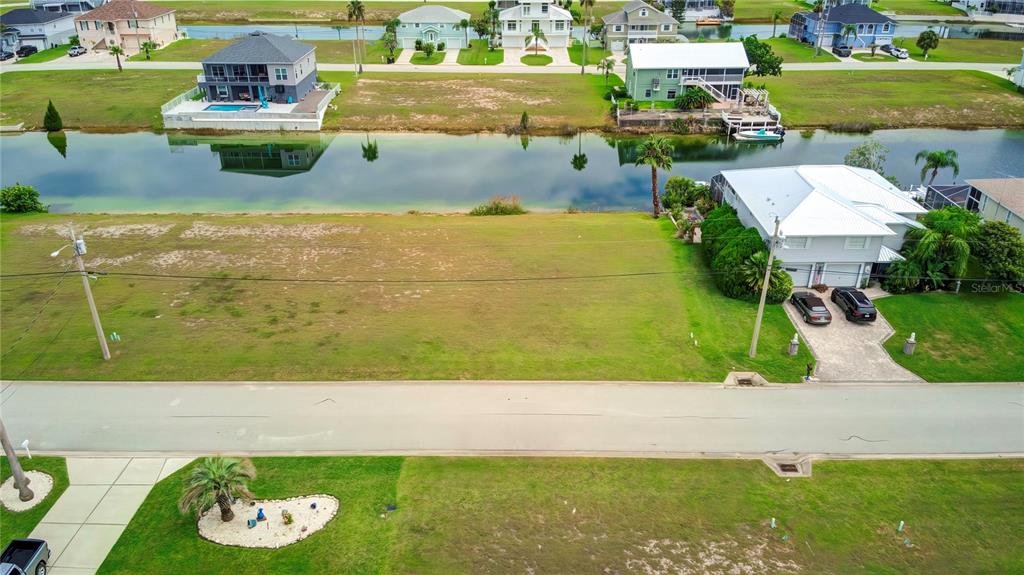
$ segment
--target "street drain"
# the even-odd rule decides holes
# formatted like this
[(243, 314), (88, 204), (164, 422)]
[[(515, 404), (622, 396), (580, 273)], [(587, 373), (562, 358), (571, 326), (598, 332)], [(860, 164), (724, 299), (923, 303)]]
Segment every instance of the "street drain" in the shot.
[(783, 473), (799, 473), (799, 469), (797, 465), (793, 463), (784, 463), (778, 465), (779, 470)]
[(737, 385), (742, 386), (750, 386), (754, 385), (753, 379), (751, 378), (738, 378), (737, 381)]

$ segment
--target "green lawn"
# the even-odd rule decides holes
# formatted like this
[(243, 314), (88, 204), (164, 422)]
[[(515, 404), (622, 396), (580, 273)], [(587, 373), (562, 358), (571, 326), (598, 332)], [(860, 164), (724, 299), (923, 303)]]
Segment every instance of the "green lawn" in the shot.
[(852, 56), (853, 59), (864, 62), (894, 62), (898, 59), (879, 50), (878, 50), (873, 57), (870, 53), (854, 53)]
[[(515, 573), (831, 573), (854, 574), (901, 573), (1018, 573), (1024, 570), (1024, 498), (1024, 460), (902, 461), (840, 461), (816, 463), (812, 478), (780, 479), (760, 462), (727, 460), (548, 458), (366, 458), (255, 458), (258, 478), (251, 487), (258, 497), (280, 497), (318, 493), (335, 494), (341, 501), (341, 513), (322, 531), (297, 544), (277, 550), (230, 548), (198, 540), (194, 522), (178, 513), (175, 504), (186, 469), (156, 485), (100, 569), (101, 575), (166, 573), (168, 565), (186, 565), (196, 573), (276, 572), (466, 574)], [(398, 508), (387, 520), (379, 517), (383, 506), (396, 501)]]
[(440, 64), (445, 58), (445, 52), (435, 52), (428, 57), (426, 53), (422, 52), (415, 52), (410, 60), (411, 64), (418, 65), (433, 65)]
[(871, 4), (871, 8), (880, 12), (893, 12), (897, 14), (910, 15), (961, 16), (965, 14), (958, 9), (953, 7), (948, 3), (935, 0), (877, 0)]
[(1012, 83), (990, 74), (974, 71), (885, 71), (787, 71), (780, 77), (757, 78), (769, 88), (771, 101), (781, 111), (787, 127), (818, 127), (846, 123), (868, 123), (878, 128), (945, 127), (953, 128), (996, 127), (1004, 128), (1024, 126), (1024, 97), (1014, 91)]
[[(18, 458), (25, 471), (34, 470), (45, 472), (54, 478), (54, 487), (45, 499), (33, 508), (22, 512), (10, 512), (0, 504), (0, 549), (6, 547), (10, 540), (27, 537), (37, 524), (45, 515), (68, 486), (68, 477), (64, 457), (36, 456), (32, 458), (24, 457)], [(0, 482), (5, 481), (10, 475), (10, 469), (6, 457), (0, 456)], [(29, 488), (38, 487), (30, 483)]]
[[(1003, 40), (975, 39), (940, 39), (938, 48), (929, 51), (927, 62), (975, 62), (1020, 63), (1024, 42)], [(902, 45), (908, 50), (910, 58), (921, 61), (925, 60), (922, 50), (916, 46), (914, 38), (908, 38)]]
[[(181, 62), (200, 61), (232, 43), (232, 40), (220, 39), (182, 39), (166, 47), (151, 52), (150, 57), (151, 61), (177, 61)], [(355, 42), (350, 40), (319, 40), (303, 42), (316, 46), (317, 61), (323, 63), (349, 64), (355, 62)], [(387, 52), (380, 41), (367, 41), (365, 46), (366, 52), (365, 63), (386, 63)], [(145, 53), (130, 56), (131, 61), (146, 61)], [(399, 48), (395, 53), (396, 58), (401, 52)]]
[(782, 10), (782, 17), (779, 21), (779, 32), (786, 31), (787, 23), (795, 12), (810, 11), (810, 6), (795, 0), (736, 0), (734, 11), (734, 23), (770, 23), (775, 10)]
[(815, 48), (811, 46), (789, 38), (772, 38), (764, 41), (769, 44), (775, 54), (783, 58), (785, 62), (795, 63), (816, 62), (834, 62), (839, 61), (826, 49), (822, 49), (819, 54), (815, 57)]
[[(538, 134), (564, 131), (565, 126), (587, 129), (607, 129), (613, 126), (609, 113), (610, 103), (602, 97), (607, 91), (603, 78), (596, 75), (564, 74), (502, 74), (438, 73), (437, 74), (409, 73), (366, 73), (354, 85), (344, 85), (336, 102), (337, 110), (329, 110), (325, 120), (325, 129), (374, 130), (432, 130), (453, 133), (470, 133), (482, 131), (502, 131), (508, 126), (518, 124), (521, 113), (526, 109)], [(320, 76), (327, 81), (353, 82), (353, 74), (321, 72)], [(621, 84), (621, 80), (613, 76), (608, 85)]]
[[(1017, 294), (973, 294), (966, 287), (961, 294), (941, 293), (899, 295), (880, 299), (875, 304), (897, 332), (886, 344), (886, 348), (897, 362), (929, 381), (941, 382), (960, 381), (1021, 381), (1024, 362), (1024, 298)], [(903, 342), (912, 332), (916, 332), (918, 342), (914, 355), (908, 357), (902, 353)]]
[(51, 61), (66, 55), (69, 48), (70, 48), (70, 44), (65, 44), (43, 50), (24, 58), (21, 58), (15, 63), (20, 64), (25, 64), (42, 63)]
[[(93, 287), (106, 330), (123, 335), (108, 363), (97, 357), (91, 323), (75, 282), (64, 282), (41, 317), (35, 312), (58, 282), (53, 276), (4, 281), (0, 322), (3, 333), (21, 333), (32, 320), (36, 324), (4, 360), (0, 377), (41, 379), (156, 380), (287, 380), (448, 379), (669, 380), (722, 381), (730, 370), (757, 369), (772, 381), (798, 381), (810, 356), (784, 353), (794, 329), (781, 306), (768, 306), (757, 360), (746, 358), (757, 304), (723, 298), (714, 287), (698, 247), (671, 239), (671, 223), (642, 214), (535, 214), (512, 217), (353, 215), (198, 216), (194, 215), (76, 215), (73, 222), (90, 230), (88, 267), (131, 257), (114, 271), (166, 274), (423, 280), (427, 283), (284, 284), (235, 280), (153, 279), (108, 276)], [(52, 269), (60, 265), (39, 256), (39, 243), (60, 239), (45, 224), (64, 224), (68, 216), (3, 217), (0, 271), (6, 274)], [(569, 277), (650, 272), (666, 273), (609, 278), (475, 283), (429, 283), (441, 279)], [(98, 229), (128, 225), (165, 226), (163, 234), (107, 237)], [(238, 230), (259, 230), (257, 237), (238, 235)], [(328, 230), (311, 241), (306, 235), (324, 228)]]
[[(596, 65), (604, 59), (611, 56), (611, 52), (596, 44), (588, 45), (587, 65)], [(570, 60), (573, 64), (580, 65), (583, 60), (583, 48), (582, 43), (578, 41), (574, 41), (573, 45), (567, 48)]]
[(524, 64), (530, 66), (545, 66), (551, 64), (553, 61), (552, 57), (542, 54), (530, 54), (520, 58), (520, 61)]
[(502, 63), (504, 54), (503, 49), (498, 48), (492, 51), (488, 47), (488, 41), (484, 40), (470, 40), (470, 48), (459, 50), (458, 63), (462, 65), (496, 65)]
[[(162, 127), (160, 106), (175, 96), (195, 85), (196, 71), (118, 71), (114, 68), (108, 71), (86, 70), (38, 72), (5, 72), (0, 87), (0, 98), (3, 102), (0, 118), (4, 124), (25, 123), (25, 129), (37, 129), (41, 127), (48, 100), (52, 100), (62, 117), (65, 129), (86, 129), (121, 130), (154, 129)], [(124, 94), (131, 94), (130, 98), (120, 97)]]

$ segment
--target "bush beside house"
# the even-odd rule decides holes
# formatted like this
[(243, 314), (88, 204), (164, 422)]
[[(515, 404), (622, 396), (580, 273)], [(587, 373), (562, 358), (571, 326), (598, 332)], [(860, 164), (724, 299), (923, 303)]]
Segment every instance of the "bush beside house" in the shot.
[[(760, 261), (755, 255), (763, 252), (767, 257), (767, 249), (759, 233), (753, 228), (744, 227), (733, 208), (727, 205), (721, 205), (710, 211), (701, 225), (701, 240), (706, 258), (710, 265), (715, 284), (723, 294), (730, 298), (753, 301), (758, 298), (760, 286), (764, 279), (747, 278), (751, 260)], [(768, 303), (781, 303), (789, 295), (793, 286), (791, 277), (776, 265), (778, 273), (773, 272), (770, 279), (767, 299)]]

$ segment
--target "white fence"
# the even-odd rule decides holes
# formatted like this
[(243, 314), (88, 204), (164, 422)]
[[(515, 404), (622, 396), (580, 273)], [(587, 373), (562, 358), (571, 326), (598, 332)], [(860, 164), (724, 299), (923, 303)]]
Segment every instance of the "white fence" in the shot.
[(161, 107), (161, 113), (166, 113), (186, 101), (190, 101), (203, 92), (197, 86), (177, 96), (163, 105)]

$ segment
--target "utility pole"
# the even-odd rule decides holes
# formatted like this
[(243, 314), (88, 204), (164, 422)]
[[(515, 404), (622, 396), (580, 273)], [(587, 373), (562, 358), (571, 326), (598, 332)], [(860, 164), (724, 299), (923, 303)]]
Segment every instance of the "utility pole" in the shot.
[(14, 484), (19, 492), (19, 499), (24, 502), (34, 499), (34, 494), (28, 486), (31, 481), (26, 477), (11, 443), (5, 427), (1, 419), (0, 421), (0, 442), (8, 460), (14, 480)]
[(816, 43), (815, 58), (820, 55), (823, 39), (824, 31), (827, 26), (827, 21), (829, 13), (829, 10), (832, 4), (832, 0), (823, 0), (822, 12), (818, 14), (818, 20), (816, 26)]
[(774, 230), (769, 251), (769, 255), (764, 277), (756, 319), (750, 348), (748, 356), (753, 359), (756, 355), (759, 333), (762, 321), (763, 315), (776, 248), (778, 244), (780, 223), (776, 216)]
[(94, 300), (91, 288), (82, 257), (86, 252), (86, 248), (84, 237), (76, 237), (73, 226), (69, 230), (72, 248), (76, 262), (83, 284), (90, 311), (104, 360), (110, 360), (110, 353)]

